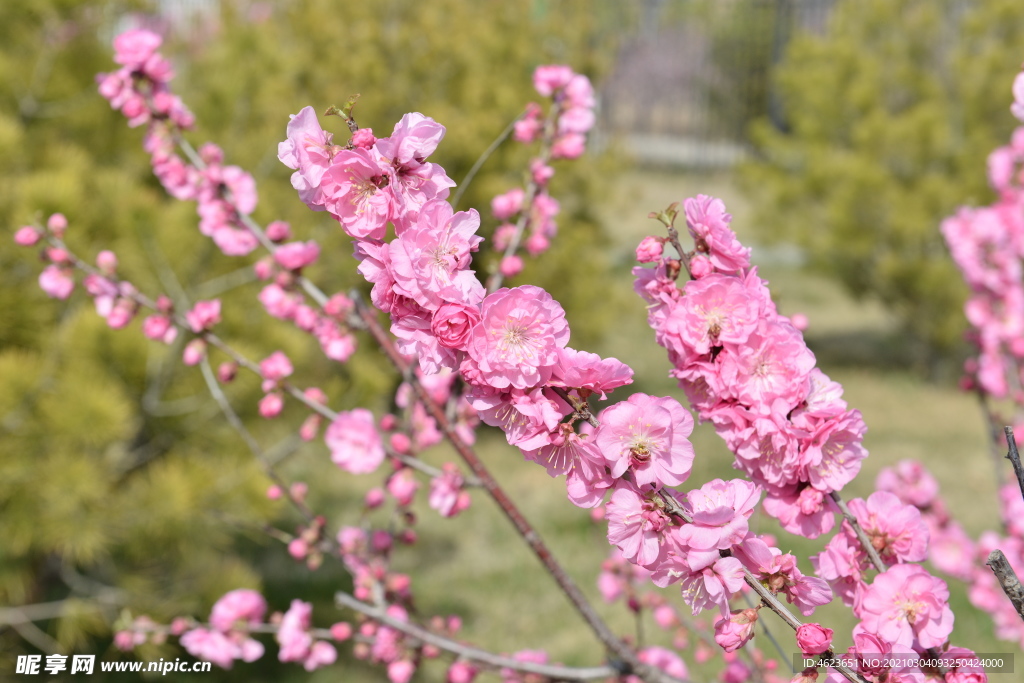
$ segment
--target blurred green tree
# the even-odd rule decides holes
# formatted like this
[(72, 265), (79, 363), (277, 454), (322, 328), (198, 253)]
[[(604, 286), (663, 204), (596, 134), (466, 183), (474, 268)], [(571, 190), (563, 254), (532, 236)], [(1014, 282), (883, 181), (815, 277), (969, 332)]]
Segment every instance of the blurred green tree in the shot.
[(1013, 0), (850, 0), (837, 2), (824, 35), (798, 34), (787, 47), (784, 60), (774, 72), (774, 84), (785, 113), (785, 129), (779, 130), (763, 120), (752, 130), (759, 157), (742, 169), (742, 178), (759, 210), (759, 223), (772, 239), (794, 242), (804, 248), (813, 267), (838, 279), (854, 296), (877, 298), (898, 317), (909, 340), (915, 342), (921, 370), (936, 372), (941, 358), (959, 345), (964, 291), (942, 242), (937, 225), (961, 203), (986, 203), (991, 197), (985, 173), (987, 153), (1005, 141), (1014, 124), (1008, 110), (1010, 85), (1024, 54), (1024, 5)]
[[(202, 615), (228, 589), (258, 585), (264, 575), (279, 596), (329, 599), (331, 587), (345, 581), (334, 573), (313, 580), (295, 564), (281, 568), (282, 547), (268, 546), (258, 524), (292, 519), (264, 498), (268, 480), (213, 402), (197, 369), (180, 366), (181, 343), (168, 348), (146, 341), (136, 330), (109, 332), (80, 292), (66, 302), (51, 302), (37, 289), (35, 268), (9, 237), (0, 242), (0, 454), (0, 604), (12, 606), (67, 600), (63, 617), (38, 623), (0, 623), (0, 670), (13, 670), (14, 654), (56, 646), (83, 653), (108, 644), (111, 621), (123, 607), (161, 619), (188, 613)], [(362, 91), (356, 116), (383, 137), (405, 111), (421, 111), (449, 127), (436, 159), (459, 182), (480, 153), (535, 95), (529, 76), (538, 63), (564, 62), (596, 78), (607, 66), (615, 32), (631, 14), (629, 8), (571, 0), (542, 2), (468, 1), (347, 3), (301, 1), (224, 4), (215, 15), (192, 16), (192, 28), (176, 23), (167, 50), (179, 73), (173, 85), (198, 117), (192, 142), (216, 141), (231, 162), (254, 172), (261, 192), (257, 220), (291, 220), (298, 237), (319, 239), (326, 255), (310, 274), (329, 292), (358, 284), (346, 238), (324, 214), (312, 214), (298, 201), (276, 156), (289, 115), (310, 103), (320, 111)], [(109, 43), (116, 31), (171, 4), (138, 1), (8, 0), (0, 5), (0, 215), (10, 228), (59, 210), (69, 217), (68, 242), (85, 258), (106, 247), (117, 251), (121, 274), (147, 293), (166, 292), (180, 302), (221, 297), (226, 314), (220, 331), (253, 359), (283, 348), (302, 370), (298, 382), (319, 385), (343, 405), (387, 408), (394, 385), (379, 354), (367, 348), (345, 367), (325, 361), (310, 339), (273, 321), (253, 304), (251, 262), (224, 257), (197, 233), (194, 205), (168, 199), (150, 173), (139, 130), (131, 130), (95, 91), (94, 74), (114, 69)], [(613, 312), (597, 283), (604, 241), (591, 207), (600, 186), (602, 161), (560, 165), (551, 192), (563, 200), (562, 235), (532, 274), (567, 306), (576, 346), (592, 342)], [(342, 499), (346, 486), (318, 443), (304, 447), (294, 435), (299, 413), (269, 423), (257, 417), (258, 382), (241, 376), (229, 389), (230, 400), (262, 444), (277, 444), (276, 455), (298, 452), (287, 464), (289, 479), (317, 479), (319, 500)], [(529, 151), (511, 142), (493, 155), (460, 204), (481, 209), (486, 233), (497, 224), (488, 215), (489, 198), (521, 182)], [(351, 495), (331, 510), (358, 505)], [(497, 262), (484, 254), (483, 268)]]

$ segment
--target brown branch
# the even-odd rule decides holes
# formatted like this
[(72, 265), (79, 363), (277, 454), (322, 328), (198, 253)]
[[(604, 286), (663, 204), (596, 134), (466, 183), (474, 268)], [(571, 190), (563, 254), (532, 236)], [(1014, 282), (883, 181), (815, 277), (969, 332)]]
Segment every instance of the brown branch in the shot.
[(1024, 467), (1022, 467), (1021, 459), (1015, 439), (1013, 428), (1007, 425), (1004, 430), (1008, 446), (1008, 452), (1006, 458), (1010, 460), (1020, 489), (1023, 497), (1024, 495)]
[(995, 549), (990, 554), (985, 564), (990, 568), (1019, 615), (1024, 621), (1024, 588), (1021, 584), (1016, 574), (1001, 550)]

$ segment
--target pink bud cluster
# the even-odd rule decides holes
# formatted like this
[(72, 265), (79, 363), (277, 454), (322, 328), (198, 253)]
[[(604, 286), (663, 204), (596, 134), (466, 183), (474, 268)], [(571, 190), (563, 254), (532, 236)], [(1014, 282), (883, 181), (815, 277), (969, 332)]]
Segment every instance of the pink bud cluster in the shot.
[(248, 254), (259, 245), (254, 234), (245, 226), (242, 218), (256, 208), (257, 198), (254, 179), (237, 166), (224, 166), (221, 148), (209, 143), (199, 150), (199, 157), (205, 167), (200, 169), (175, 154), (176, 139), (181, 130), (191, 128), (195, 119), (167, 86), (173, 75), (169, 62), (157, 52), (163, 39), (148, 30), (132, 30), (115, 38), (115, 61), (123, 65), (118, 71), (99, 76), (99, 92), (127, 117), (132, 126), (148, 124), (144, 145), (150, 155), (154, 172), (169, 193), (176, 198), (197, 201), (201, 233), (211, 238), (225, 254), (237, 256)]
[(113, 108), (121, 111), (128, 120), (129, 125), (134, 127), (155, 121), (169, 121), (178, 127), (188, 129), (194, 125), (194, 117), (177, 96), (170, 92), (168, 84), (174, 75), (172, 65), (157, 51), (162, 43), (162, 38), (154, 32), (142, 29), (125, 31), (114, 39), (115, 62), (122, 65), (117, 71), (97, 76), (100, 92), (111, 104)]
[(675, 281), (683, 264), (662, 254), (662, 240), (647, 237), (636, 251), (641, 262), (657, 264), (655, 268), (635, 267), (636, 290), (648, 303), (648, 320), (673, 364), (675, 376), (702, 420), (710, 420), (736, 457), (734, 464), (766, 492), (764, 507), (787, 531), (814, 539), (834, 526), (834, 508), (828, 496), (853, 479), (867, 453), (860, 442), (866, 429), (859, 410), (848, 410), (840, 387), (815, 367), (815, 358), (790, 320), (778, 313), (767, 288), (749, 262), (749, 249), (742, 247), (729, 225), (731, 218), (720, 200), (702, 195), (684, 202), (687, 226), (696, 248), (691, 254), (680, 254), (692, 278), (681, 287)]
[[(150, 31), (131, 31), (119, 37), (115, 46), (118, 62), (127, 65), (118, 72), (101, 77), (101, 92), (118, 109), (126, 97), (145, 110), (138, 123), (148, 123), (144, 146), (150, 153), (154, 172), (169, 194), (180, 200), (196, 200), (201, 233), (211, 238), (224, 253), (231, 256), (243, 256), (258, 248), (258, 238), (245, 222), (257, 205), (256, 187), (252, 176), (236, 166), (225, 165), (222, 149), (210, 143), (202, 146), (191, 164), (174, 151), (182, 130), (192, 126), (192, 117), (169, 115), (160, 110), (161, 96), (174, 97), (168, 92), (169, 70), (159, 71), (163, 80), (156, 80), (145, 65), (150, 62), (161, 64), (166, 62), (156, 51), (162, 40)], [(276, 244), (272, 256), (256, 264), (257, 275), (268, 283), (260, 294), (260, 301), (272, 316), (289, 321), (318, 339), (325, 356), (344, 363), (356, 349), (355, 340), (345, 322), (352, 304), (343, 294), (334, 295), (321, 312), (307, 304), (299, 282), (302, 270), (319, 258), (319, 246), (314, 242), (286, 242), (292, 235), (286, 222), (274, 221), (267, 226), (266, 237)], [(51, 291), (63, 292), (68, 282), (54, 271), (47, 274), (47, 286)], [(197, 342), (190, 351), (189, 358), (197, 363), (205, 350)], [(152, 338), (168, 341), (158, 334), (159, 321), (155, 319)], [(411, 161), (417, 173), (423, 170)]]
[(553, 159), (576, 159), (584, 153), (587, 134), (594, 124), (595, 97), (592, 85), (586, 76), (574, 73), (568, 66), (551, 65), (537, 67), (533, 78), (536, 91), (543, 96), (552, 98), (551, 111), (546, 120), (540, 104), (530, 103), (524, 115), (514, 126), (514, 139), (525, 144), (542, 140), (541, 154), (530, 161), (530, 181), (527, 189), (515, 188), (495, 197), (491, 204), (492, 214), (501, 222), (494, 234), (494, 248), (505, 254), (498, 266), (503, 277), (513, 277), (522, 270), (523, 262), (516, 252), (524, 230), (530, 230), (522, 244), (528, 253), (535, 257), (547, 250), (558, 229), (554, 219), (560, 210), (560, 204), (548, 193), (548, 186), (556, 171), (547, 163)]
[[(354, 527), (342, 527), (337, 538), (342, 559), (353, 578), (355, 598), (364, 600), (383, 598), (388, 604), (387, 615), (399, 621), (410, 622), (409, 613), (413, 606), (410, 578), (406, 575), (392, 572), (389, 565), (391, 553), (396, 536), (385, 530), (370, 531)], [(400, 629), (365, 619), (356, 629), (362, 642), (357, 643), (353, 651), (356, 657), (385, 665), (391, 683), (408, 683), (422, 660), (437, 658), (441, 653), (436, 647), (423, 644), (406, 636)], [(455, 616), (442, 617), (436, 616), (429, 621), (431, 632), (454, 638), (461, 628), (461, 620)], [(471, 681), (476, 671), (466, 663), (457, 661), (452, 666), (455, 675)], [(406, 543), (415, 540), (410, 531), (396, 537)], [(412, 514), (407, 513), (403, 516), (408, 520)]]

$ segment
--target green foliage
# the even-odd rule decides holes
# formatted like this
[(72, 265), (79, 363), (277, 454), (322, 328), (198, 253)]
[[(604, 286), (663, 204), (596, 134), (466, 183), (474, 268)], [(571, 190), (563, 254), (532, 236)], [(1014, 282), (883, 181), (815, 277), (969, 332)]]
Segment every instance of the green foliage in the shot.
[(753, 132), (761, 157), (744, 169), (744, 183), (758, 205), (760, 224), (774, 239), (793, 241), (805, 249), (813, 266), (839, 279), (854, 296), (877, 298), (900, 319), (910, 340), (917, 342), (923, 369), (957, 345), (962, 327), (963, 286), (938, 234), (938, 224), (961, 204), (979, 204), (991, 199), (984, 170), (987, 153), (1007, 140), (1012, 127), (1010, 86), (1024, 54), (1024, 5), (1014, 0), (986, 0), (974, 3), (926, 0), (849, 0), (837, 4), (825, 35), (799, 35), (792, 41), (774, 77), (786, 116), (787, 130), (776, 130), (763, 121)]
[[(0, 243), (0, 453), (0, 605), (69, 600), (64, 617), (40, 624), (47, 634), (77, 652), (102, 652), (121, 606), (163, 620), (186, 613), (204, 617), (213, 601), (229, 589), (267, 583), (279, 600), (303, 595), (310, 575), (290, 560), (254, 526), (268, 521), (291, 531), (297, 520), (264, 498), (268, 480), (214, 403), (197, 369), (181, 367), (182, 341), (168, 348), (143, 339), (136, 322), (127, 331), (109, 331), (80, 290), (67, 303), (48, 300), (37, 288), (39, 265), (9, 238), (15, 228), (59, 210), (69, 216), (68, 244), (86, 260), (107, 247), (118, 253), (121, 274), (149, 294), (166, 293), (181, 304), (219, 296), (227, 313), (218, 331), (249, 358), (260, 359), (281, 348), (301, 367), (296, 383), (323, 387), (336, 409), (387, 407), (396, 382), (382, 356), (367, 343), (345, 367), (325, 360), (309, 337), (272, 320), (254, 302), (253, 261), (225, 258), (197, 232), (194, 205), (167, 199), (149, 169), (141, 138), (95, 91), (94, 73), (114, 70), (109, 42), (127, 11), (153, 9), (142, 1), (8, 0), (0, 5), (0, 213), (9, 229)], [(309, 274), (330, 293), (361, 285), (346, 237), (326, 215), (310, 213), (298, 200), (276, 155), (289, 115), (310, 103), (320, 112), (360, 91), (356, 120), (383, 137), (406, 111), (422, 111), (449, 127), (436, 159), (459, 182), (480, 153), (535, 96), (529, 76), (537, 64), (559, 62), (598, 77), (613, 53), (610, 37), (630, 16), (629, 9), (574, 0), (543, 2), (468, 1), (348, 3), (302, 0), (293, 2), (225, 4), (218, 22), (209, 17), (167, 44), (178, 74), (173, 86), (199, 118), (191, 142), (215, 141), (224, 148), (227, 160), (255, 173), (260, 193), (257, 221), (290, 220), (298, 238), (319, 240), (325, 257)], [(557, 247), (529, 270), (565, 304), (574, 327), (573, 345), (588, 345), (610, 314), (596, 268), (604, 243), (591, 207), (600, 189), (601, 162), (560, 163), (553, 191), (563, 203)], [(284, 466), (288, 480), (316, 481), (316, 501), (334, 514), (359, 504), (318, 442), (299, 447)], [(481, 209), (486, 234), (498, 223), (489, 217), (489, 197), (521, 183), (530, 150), (509, 142), (490, 159), (460, 204)], [(289, 445), (304, 414), (292, 404), (276, 422), (261, 420), (255, 410), (261, 394), (255, 378), (242, 375), (224, 391), (244, 422), (266, 448)], [(0, 630), (0, 653), (31, 649), (15, 632)], [(342, 139), (347, 135), (342, 121), (320, 119)], [(98, 611), (92, 598), (101, 584), (109, 601)], [(497, 260), (482, 253), (481, 269)], [(326, 583), (315, 596), (330, 599)], [(2, 654), (0, 670), (14, 667)]]

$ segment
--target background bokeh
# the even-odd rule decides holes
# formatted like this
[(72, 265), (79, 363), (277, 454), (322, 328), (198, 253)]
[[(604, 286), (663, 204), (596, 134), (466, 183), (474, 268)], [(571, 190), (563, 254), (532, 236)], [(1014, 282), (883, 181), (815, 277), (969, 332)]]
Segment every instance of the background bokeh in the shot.
[[(180, 366), (181, 346), (163, 348), (131, 329), (109, 331), (81, 292), (65, 302), (50, 301), (37, 289), (38, 263), (8, 237), (17, 226), (59, 210), (69, 218), (68, 242), (85, 258), (108, 246), (118, 252), (122, 272), (144, 291), (224, 300), (223, 336), (255, 359), (282, 348), (297, 362), (297, 382), (325, 388), (335, 409), (387, 409), (397, 381), (369, 342), (344, 366), (323, 359), (309, 339), (276, 323), (255, 306), (251, 263), (224, 257), (197, 232), (193, 205), (169, 200), (151, 175), (140, 139), (95, 91), (94, 74), (112, 69), (110, 39), (124, 28), (143, 24), (163, 32), (178, 75), (172, 84), (199, 118), (191, 142), (215, 141), (259, 182), (258, 221), (289, 220), (299, 238), (319, 240), (325, 253), (309, 274), (329, 292), (359, 284), (345, 239), (332, 221), (299, 203), (275, 154), (289, 115), (310, 103), (320, 112), (358, 92), (357, 119), (383, 136), (406, 111), (421, 111), (449, 128), (435, 158), (456, 181), (534, 95), (529, 76), (539, 63), (565, 63), (592, 77), (600, 92), (599, 124), (588, 156), (559, 166), (551, 191), (563, 204), (555, 244), (515, 281), (545, 286), (566, 308), (576, 347), (616, 356), (638, 371), (632, 390), (679, 396), (631, 286), (632, 249), (645, 234), (659, 234), (647, 213), (701, 192), (723, 197), (782, 311), (809, 315), (808, 342), (825, 372), (845, 385), (848, 403), (864, 412), (870, 456), (849, 497), (869, 494), (878, 469), (904, 458), (920, 458), (938, 476), (953, 513), (974, 534), (997, 525), (994, 471), (979, 410), (954, 384), (961, 360), (963, 286), (940, 240), (937, 223), (960, 203), (986, 203), (985, 156), (1012, 131), (1009, 85), (1024, 56), (1024, 4), (1010, 0), (574, 0), (188, 1), (5, 0), (0, 6), (0, 218), (7, 229), (0, 253), (0, 681), (12, 673), (15, 655), (49, 650), (148, 659), (179, 656), (177, 646), (147, 646), (131, 656), (111, 647), (112, 625), (143, 613), (163, 622), (183, 613), (204, 617), (220, 594), (237, 587), (261, 588), (274, 610), (297, 598), (314, 601), (318, 626), (349, 617), (332, 608), (331, 592), (349, 581), (331, 561), (312, 573), (260, 529), (266, 523), (291, 531), (300, 520), (263, 495), (269, 483), (208, 395), (197, 370)], [(472, 509), (453, 521), (419, 509), (421, 543), (398, 558), (398, 568), (413, 574), (422, 614), (461, 614), (467, 640), (502, 652), (544, 646), (560, 661), (582, 665), (600, 661), (603, 653), (487, 498), (475, 494)], [(603, 528), (566, 501), (562, 487), (493, 434), (483, 432), (480, 451), (588, 594), (599, 603), (594, 581), (607, 549)], [(294, 406), (270, 423), (257, 417), (258, 383), (244, 375), (229, 387), (229, 399), (290, 480), (311, 482), (310, 502), (335, 527), (355, 520), (372, 477), (352, 477), (333, 467), (321, 442), (303, 443), (294, 435), (303, 416)], [(277, 663), (270, 639), (260, 663), (202, 676), (205, 680), (382, 680), (384, 673), (343, 655), (339, 666), (312, 675)], [(509, 142), (489, 160), (460, 203), (483, 213), (485, 235), (498, 224), (488, 213), (490, 197), (520, 183), (529, 151)], [(984, 652), (1007, 651), (952, 579), (957, 643)], [(698, 427), (693, 482), (731, 475), (731, 457), (711, 430)], [(56, 601), (64, 603), (60, 618), (28, 622), (16, 607)], [(845, 647), (852, 620), (840, 607), (820, 613)], [(621, 606), (600, 607), (619, 632), (633, 634), (632, 619)], [(822, 543), (786, 538), (780, 547), (806, 558)], [(443, 680), (444, 667), (430, 664), (417, 680)], [(440, 446), (426, 457), (437, 464), (455, 458)], [(497, 259), (484, 251), (477, 268), (488, 272)]]

